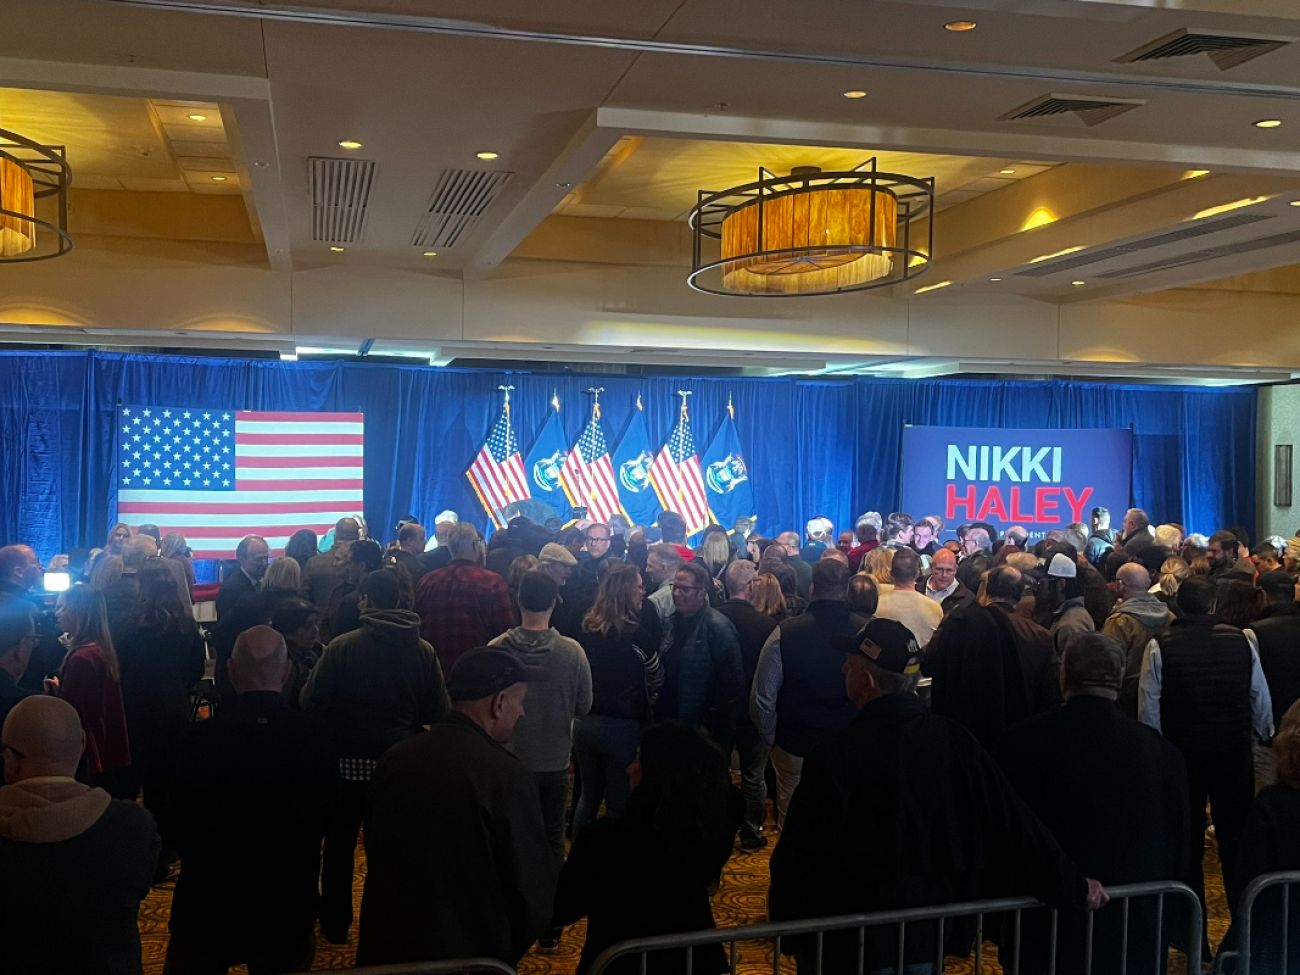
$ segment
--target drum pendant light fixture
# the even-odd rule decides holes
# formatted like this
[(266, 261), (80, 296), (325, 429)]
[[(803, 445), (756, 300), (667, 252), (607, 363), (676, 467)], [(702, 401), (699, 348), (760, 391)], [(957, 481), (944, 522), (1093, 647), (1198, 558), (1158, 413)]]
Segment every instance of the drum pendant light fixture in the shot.
[[(71, 250), (72, 242), (67, 232), (68, 190), (71, 180), (71, 171), (66, 161), (64, 147), (42, 145), (8, 130), (0, 129), (0, 262), (29, 262), (61, 256)], [(52, 207), (51, 219), (37, 216), (37, 201), (49, 198)]]
[(696, 290), (719, 295), (793, 297), (841, 293), (889, 286), (918, 276), (929, 267), (933, 241), (934, 180), (878, 171), (874, 157), (851, 171), (826, 173), (815, 167), (801, 167), (782, 177), (760, 167), (757, 181), (721, 191), (701, 191), (688, 220), (692, 231), (692, 270), (687, 283)]

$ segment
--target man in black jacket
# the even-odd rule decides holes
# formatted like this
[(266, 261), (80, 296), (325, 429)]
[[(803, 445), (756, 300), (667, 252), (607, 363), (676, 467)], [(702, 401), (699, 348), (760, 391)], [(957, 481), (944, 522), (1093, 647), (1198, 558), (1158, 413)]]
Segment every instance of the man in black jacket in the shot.
[(397, 744), (386, 753), (375, 773), (365, 830), (368, 867), (361, 912), (358, 965), (367, 965), (474, 957), (493, 957), (513, 966), (550, 926), (556, 877), (552, 854), (545, 834), (534, 777), (504, 746), (523, 712), (526, 683), (536, 676), (514, 653), (481, 646), (461, 655), (447, 680), (453, 711), (429, 730)]
[[(1295, 600), (1295, 581), (1287, 572), (1276, 570), (1262, 573), (1257, 583), (1269, 602), (1260, 618), (1250, 625), (1257, 638), (1260, 663), (1269, 688), (1275, 729), (1280, 729), (1284, 714), (1300, 696), (1300, 607)], [(1271, 747), (1264, 745), (1255, 748), (1255, 782), (1257, 791), (1276, 782), (1276, 764)]]
[(718, 607), (718, 612), (730, 619), (737, 632), (744, 676), (742, 698), (738, 701), (736, 747), (739, 757), (746, 811), (739, 832), (741, 850), (751, 852), (765, 847), (768, 841), (763, 835), (767, 794), (765, 773), (770, 747), (748, 714), (749, 699), (760, 652), (777, 624), (774, 618), (755, 609), (750, 601), (753, 581), (757, 574), (756, 564), (744, 558), (731, 561), (724, 571), (723, 582), (729, 598)]
[(237, 638), (228, 671), (237, 696), (234, 706), (192, 727), (176, 765), (172, 801), (173, 833), (182, 864), (171, 909), (167, 967), (171, 975), (216, 972), (240, 963), (265, 974), (309, 970), (315, 953), (314, 926), (318, 911), (317, 883), (325, 818), (337, 785), (337, 775), (321, 729), (314, 722), (286, 706), (281, 693), (292, 671), (284, 639), (272, 628), (260, 624)]
[(269, 563), (269, 547), (261, 536), (249, 535), (240, 541), (235, 552), (237, 566), (229, 572), (223, 580), (216, 601), (216, 612), (219, 620), (230, 613), (243, 595), (256, 591)]
[[(919, 666), (911, 635), (891, 621), (876, 619), (850, 638), (839, 638), (847, 694), (860, 709), (851, 724), (808, 757), (770, 866), (769, 918), (779, 921), (891, 910), (970, 900), (1002, 893), (1035, 895), (1057, 904), (1094, 909), (1106, 904), (1105, 890), (1072, 863), (1040, 821), (1015, 794), (991, 758), (961, 725), (930, 713), (914, 692)], [(859, 962), (858, 931), (827, 935), (823, 942), (825, 971), (893, 969), (900, 941), (895, 926), (866, 930), (863, 962)], [(930, 964), (937, 956), (934, 925), (908, 925), (904, 945), (905, 964)], [(798, 956), (800, 971), (811, 971), (819, 946), (810, 939), (787, 939), (783, 945)], [(970, 933), (953, 924), (947, 928), (946, 947), (964, 956), (970, 945)]]
[(846, 604), (848, 567), (838, 560), (821, 560), (813, 567), (812, 600), (804, 614), (783, 621), (766, 641), (759, 658), (750, 696), (750, 717), (769, 744), (778, 787), (777, 812), (778, 824), (783, 820), (791, 797), (799, 783), (803, 758), (832, 735), (845, 728), (857, 710), (845, 692), (842, 674), (842, 655), (829, 645), (834, 636), (852, 636), (866, 623), (866, 619), (850, 612)]
[(1254, 794), (1252, 746), (1255, 741), (1268, 741), (1274, 732), (1269, 690), (1257, 654), (1241, 630), (1218, 622), (1215, 616), (1216, 584), (1206, 577), (1191, 577), (1181, 584), (1176, 598), (1183, 614), (1170, 624), (1169, 629), (1146, 647), (1139, 682), (1139, 720), (1159, 731), (1181, 750), (1187, 764), (1189, 787), (1190, 841), (1186, 881), (1205, 902), (1202, 865), (1207, 801), (1211, 807), (1225, 884), (1234, 889), (1237, 847)]
[[(1186, 767), (1180, 751), (1157, 733), (1121, 711), (1116, 704), (1125, 669), (1125, 652), (1111, 636), (1085, 633), (1067, 647), (1062, 663), (1061, 686), (1067, 705), (1034, 717), (1010, 730), (996, 756), (1012, 784), (1081, 870), (1109, 885), (1180, 879), (1185, 871), (1189, 828)], [(1157, 956), (1155, 903), (1144, 899), (1130, 905), (1127, 970), (1134, 974), (1163, 972), (1164, 966), (1152, 967)], [(1061, 914), (1056, 969), (1064, 975), (1083, 971), (1085, 919), (1079, 912)], [(1122, 935), (1117, 907), (1096, 917), (1093, 971), (1119, 971)], [(1032, 971), (1047, 971), (1048, 919), (1037, 912), (1024, 918), (1021, 964)]]
[(324, 844), (321, 884), (321, 933), (331, 943), (346, 944), (353, 917), (352, 890), (355, 846), (364, 811), (369, 783), (380, 758), (388, 748), (445, 716), (448, 705), (443, 677), (434, 648), (420, 637), (420, 617), (409, 609), (398, 608), (402, 591), (395, 571), (386, 569), (370, 573), (360, 582), (360, 627), (333, 639), (312, 671), (301, 694), (302, 710), (327, 730), (337, 757), (342, 784), (329, 815)]
[(37, 588), (42, 579), (42, 566), (35, 552), (30, 546), (19, 544), (0, 548), (0, 595), (9, 595), (26, 601), (35, 609), (38, 638), (30, 648), (26, 671), (18, 676), (18, 685), (32, 691), (42, 691), (44, 677), (55, 675), (67, 650), (59, 641), (60, 631), (53, 613), (42, 604)]

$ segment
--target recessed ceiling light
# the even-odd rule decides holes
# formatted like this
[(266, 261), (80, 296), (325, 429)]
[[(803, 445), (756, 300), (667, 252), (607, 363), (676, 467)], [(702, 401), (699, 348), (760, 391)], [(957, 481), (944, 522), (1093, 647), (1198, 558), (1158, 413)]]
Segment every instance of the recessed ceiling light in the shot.
[(210, 178), (212, 181), (221, 182), (227, 181), (227, 176), (211, 176)]
[(427, 257), (425, 258), (432, 257), (437, 257), (437, 251), (425, 251), (422, 256)]
[(1017, 172), (1015, 168), (1007, 167), (1009, 168), (1004, 168), (999, 171), (1001, 175), (1013, 175)]
[(341, 148), (349, 150), (358, 150), (363, 148), (363, 144), (357, 140), (351, 139), (345, 139), (340, 141), (336, 144)]
[(1076, 287), (1080, 287), (1085, 286), (1086, 282), (1082, 280), (1075, 280), (1071, 282), (1072, 286)]
[(345, 247), (335, 245), (331, 245), (329, 250), (334, 253), (341, 253), (345, 251)]
[(493, 151), (481, 151), (476, 153), (476, 157), (481, 160), (494, 160), (498, 158), (499, 154)]
[(1300, 199), (1296, 200), (1289, 201), (1289, 206), (1296, 207), (1300, 207)]
[(864, 90), (854, 89), (842, 92), (842, 97), (849, 99), (860, 99), (866, 97), (868, 93)]
[(1258, 128), (1263, 128), (1267, 129), (1280, 127), (1282, 124), (1281, 120), (1277, 119), (1263, 119), (1254, 122), (1253, 125)]
[(189, 120), (197, 122), (202, 122), (207, 120), (207, 116), (203, 114), (197, 113), (187, 115), (187, 117)]
[(991, 282), (1000, 282), (1002, 279), (999, 277), (992, 277), (988, 279)]
[(954, 20), (944, 24), (944, 29), (951, 32), (967, 32), (975, 29), (977, 25), (976, 21), (966, 20)]

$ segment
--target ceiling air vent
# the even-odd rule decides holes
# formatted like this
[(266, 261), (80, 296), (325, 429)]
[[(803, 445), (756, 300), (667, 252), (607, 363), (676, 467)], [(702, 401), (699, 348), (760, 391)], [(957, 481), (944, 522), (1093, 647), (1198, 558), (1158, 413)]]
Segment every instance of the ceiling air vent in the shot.
[(1062, 115), (1072, 114), (1088, 126), (1094, 126), (1113, 117), (1146, 104), (1143, 99), (1105, 98), (1067, 94), (1048, 94), (1035, 99), (999, 117), (999, 120), (1010, 121), (1049, 118)]
[(1221, 71), (1229, 69), (1294, 42), (1295, 38), (1275, 36), (1250, 35), (1226, 32), (1189, 29), (1184, 28), (1170, 33), (1115, 59), (1119, 63), (1132, 63), (1206, 54)]
[(427, 210), (420, 220), (412, 239), (412, 244), (417, 247), (451, 248), (455, 246), (474, 226), (503, 190), (514, 173), (509, 172), (478, 170), (447, 169), (442, 172), (431, 195)]
[(1140, 251), (1168, 245), (1273, 219), (1270, 214), (1236, 214), (1215, 219), (1198, 221), (1186, 227), (1117, 245), (1102, 248), (1090, 249), (1085, 252), (1032, 264), (1022, 270), (1015, 272), (1017, 276), (1035, 278), (1046, 277), (1069, 270), (1073, 270), (1105, 261), (1128, 256)]
[(362, 232), (375, 169), (374, 161), (321, 157), (309, 157), (309, 184), (312, 201), (312, 240), (334, 243), (347, 243), (359, 240)]
[(1136, 275), (1183, 267), (1207, 261), (1233, 257), (1262, 250), (1294, 244), (1300, 241), (1300, 230), (1298, 230), (1196, 251), (1161, 261), (1156, 261), (1098, 274), (1101, 279), (1119, 279)]

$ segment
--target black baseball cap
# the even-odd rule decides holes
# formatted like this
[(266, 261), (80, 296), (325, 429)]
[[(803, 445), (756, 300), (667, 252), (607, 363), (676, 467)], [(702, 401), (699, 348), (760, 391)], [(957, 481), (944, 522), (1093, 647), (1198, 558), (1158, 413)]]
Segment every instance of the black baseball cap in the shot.
[(914, 675), (919, 673), (919, 653), (915, 637), (907, 627), (895, 620), (874, 618), (853, 636), (842, 635), (832, 636), (831, 642), (836, 649), (849, 654), (861, 654), (879, 668), (900, 675)]
[(468, 650), (453, 666), (447, 684), (448, 695), (453, 702), (480, 700), (500, 692), (519, 682), (529, 682), (543, 679), (542, 669), (528, 666), (513, 653), (494, 647), (484, 646)]
[(1296, 581), (1289, 573), (1281, 570), (1272, 570), (1259, 575), (1257, 582), (1258, 588), (1266, 592), (1286, 592), (1294, 589)]

